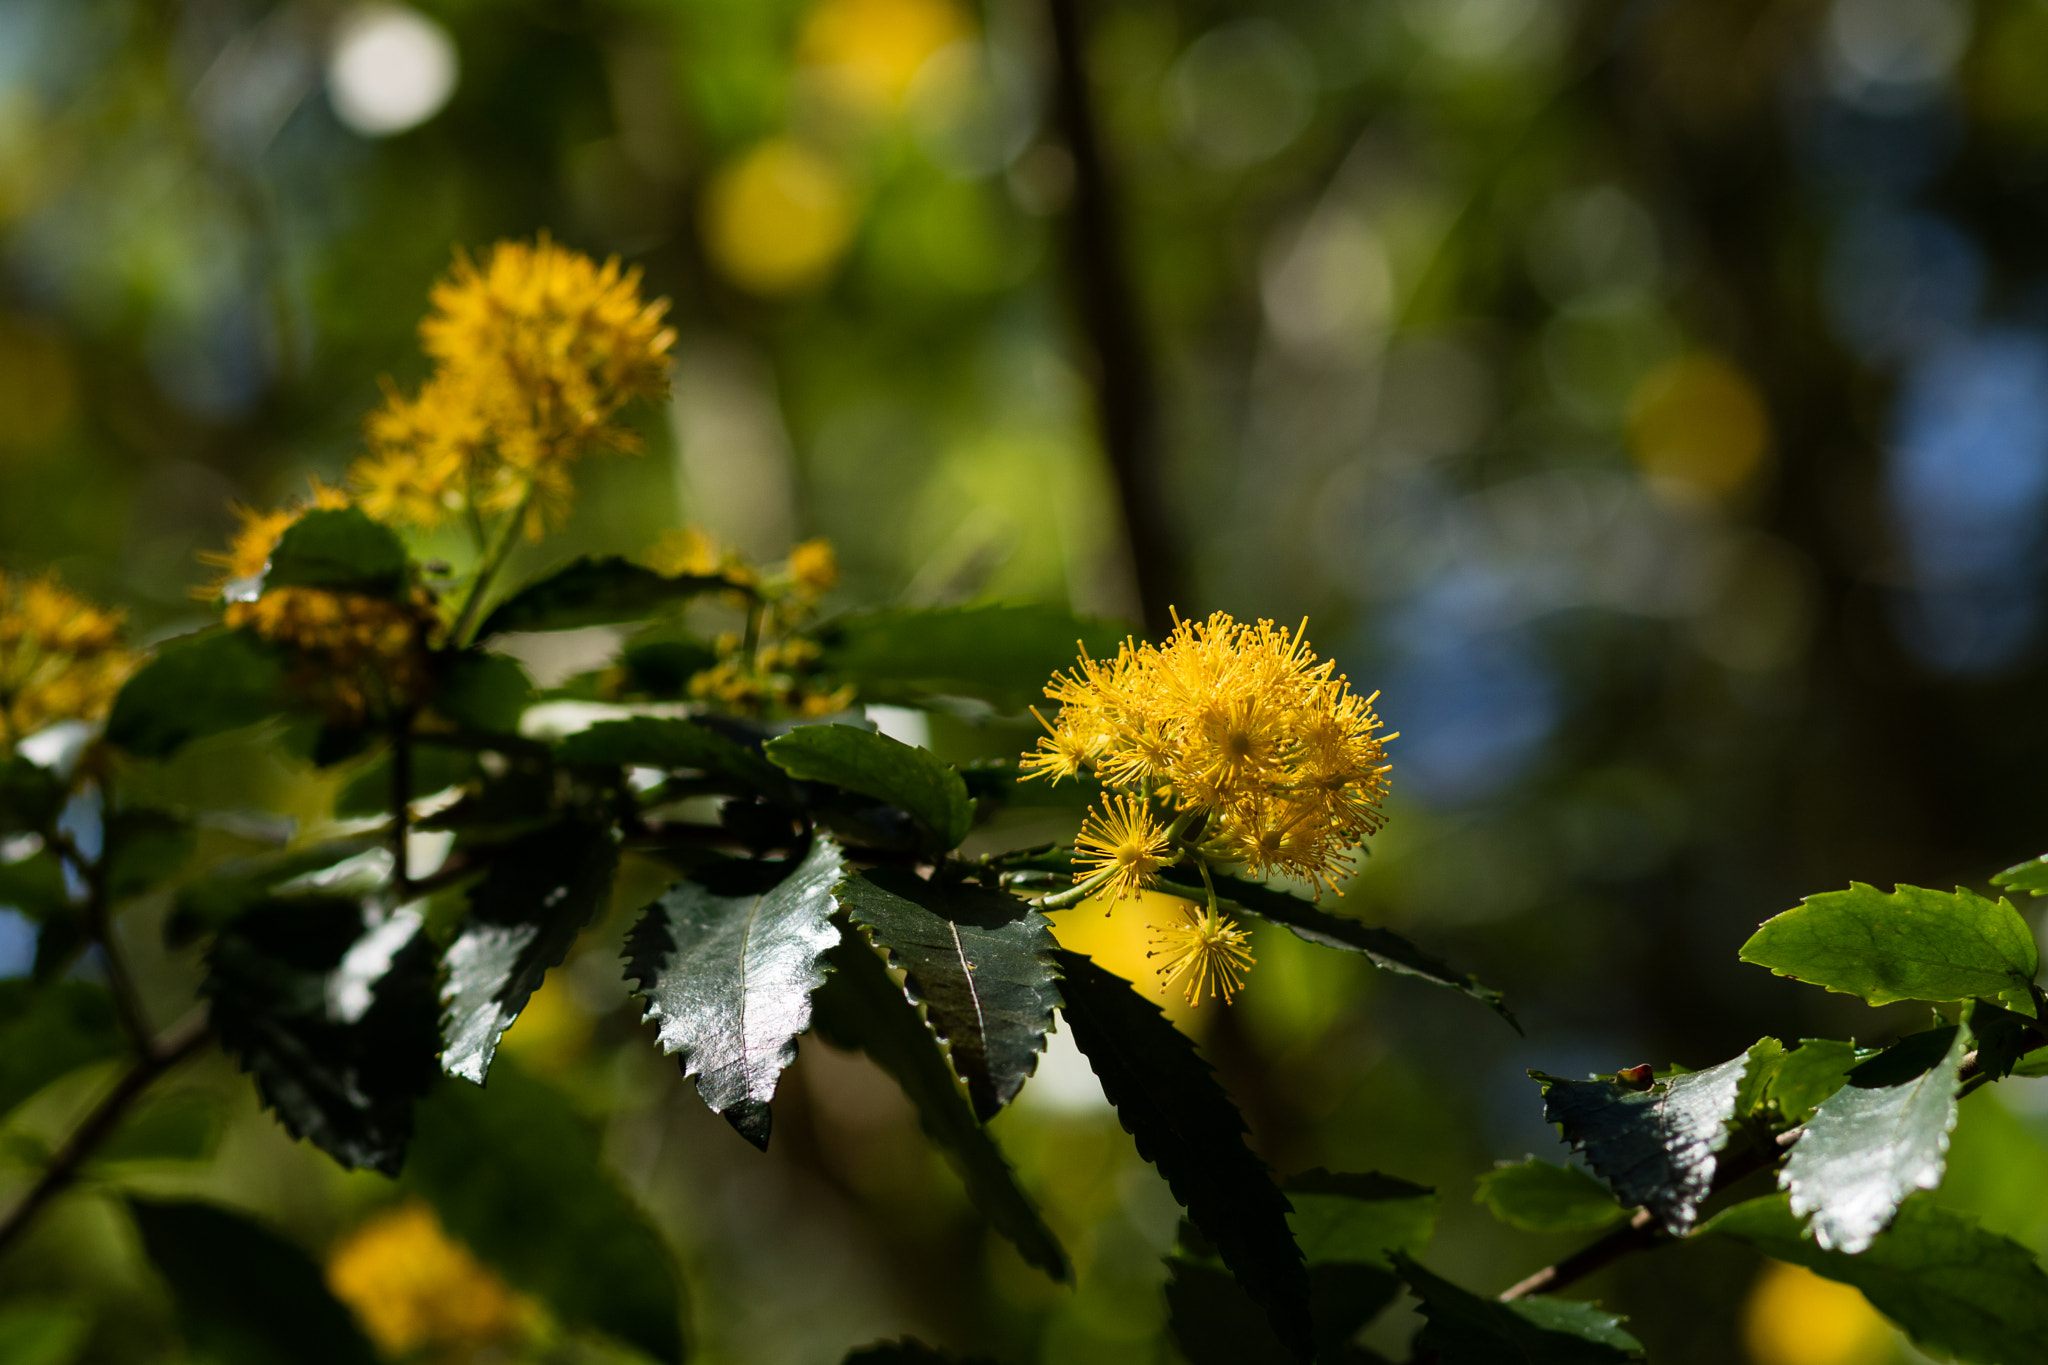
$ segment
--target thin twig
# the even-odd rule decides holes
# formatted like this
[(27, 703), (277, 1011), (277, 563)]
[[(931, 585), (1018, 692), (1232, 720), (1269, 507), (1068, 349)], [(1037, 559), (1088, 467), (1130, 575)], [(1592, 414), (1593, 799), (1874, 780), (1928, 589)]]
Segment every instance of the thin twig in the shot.
[(197, 1050), (211, 1035), (205, 1020), (201, 1019), (145, 1048), (143, 1054), (73, 1131), (27, 1194), (0, 1220), (0, 1257), (5, 1255), (48, 1202), (74, 1182), (82, 1166), (113, 1133), (130, 1108), (155, 1080)]

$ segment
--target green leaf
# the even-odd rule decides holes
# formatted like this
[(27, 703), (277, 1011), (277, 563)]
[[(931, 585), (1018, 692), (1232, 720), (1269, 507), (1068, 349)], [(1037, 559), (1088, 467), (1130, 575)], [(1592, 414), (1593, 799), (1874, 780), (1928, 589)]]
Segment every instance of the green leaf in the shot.
[(69, 1365), (79, 1357), (91, 1332), (92, 1323), (84, 1310), (57, 1303), (17, 1302), (0, 1307), (0, 1360), (12, 1365)]
[(1542, 1233), (1588, 1233), (1608, 1227), (1628, 1216), (1604, 1185), (1576, 1168), (1556, 1166), (1530, 1157), (1519, 1163), (1503, 1163), (1478, 1179), (1474, 1197), (1499, 1220), (1521, 1230)]
[(765, 745), (767, 758), (795, 778), (826, 783), (896, 806), (935, 834), (943, 851), (957, 847), (971, 829), (973, 809), (960, 773), (928, 752), (873, 731), (845, 724), (801, 726)]
[(987, 1357), (961, 1357), (929, 1347), (915, 1337), (906, 1337), (891, 1341), (880, 1342), (852, 1351), (844, 1359), (841, 1365), (994, 1365)]
[(1889, 895), (1859, 882), (1847, 890), (1806, 897), (1800, 906), (1768, 920), (1741, 948), (1742, 959), (1788, 976), (1878, 1005), (1900, 1000), (1955, 1001), (2029, 987), (2039, 969), (2038, 949), (2031, 931), (2008, 900), (1991, 901), (1959, 887), (1953, 895), (1901, 884)]
[(1748, 1058), (1747, 1052), (1717, 1066), (1660, 1081), (1647, 1091), (1626, 1088), (1606, 1080), (1573, 1081), (1532, 1072), (1544, 1084), (1545, 1120), (1558, 1125), (1564, 1138), (1610, 1186), (1621, 1204), (1646, 1206), (1670, 1234), (1681, 1237), (1692, 1229), (1700, 1202), (1709, 1194), (1721, 1151), (1726, 1144)]
[(147, 892), (179, 871), (195, 849), (196, 839), (190, 823), (163, 810), (127, 809), (114, 812), (106, 818), (104, 829), (103, 875), (109, 895), (116, 900)]
[(211, 1019), (223, 1045), (252, 1074), (264, 1101), (293, 1135), (311, 1141), (344, 1166), (396, 1173), (404, 1157), (414, 1101), (431, 1087), (438, 1072), (435, 949), (414, 916), (402, 912), (376, 922), (353, 899), (309, 896), (271, 899), (244, 913), (215, 938), (202, 991), (212, 1001)]
[(1642, 1347), (1621, 1325), (1625, 1320), (1590, 1303), (1539, 1296), (1508, 1301), (1479, 1296), (1436, 1275), (1405, 1256), (1398, 1261), (1402, 1275), (1419, 1299), (1426, 1325), (1416, 1339), (1417, 1352), (1434, 1351), (1440, 1365), (1600, 1365), (1640, 1358)]
[(242, 630), (209, 630), (170, 641), (125, 684), (113, 703), (105, 738), (141, 758), (166, 758), (191, 741), (254, 724), (284, 710), (283, 665), (276, 651), (253, 635)]
[[(1299, 938), (1318, 945), (1362, 954), (1376, 967), (1397, 974), (1411, 976), (1458, 991), (1490, 1007), (1519, 1032), (1520, 1028), (1500, 993), (1478, 983), (1472, 976), (1458, 971), (1389, 930), (1325, 912), (1303, 899), (1261, 884), (1225, 875), (1213, 876), (1218, 894), (1247, 912), (1290, 930)], [(1177, 868), (1164, 873), (1164, 880), (1192, 890), (1201, 887), (1199, 876), (1193, 869)]]
[(849, 874), (834, 890), (836, 901), (889, 952), (891, 964), (903, 969), (909, 998), (923, 1004), (937, 1036), (948, 1043), (952, 1066), (966, 1084), (976, 1115), (985, 1122), (1009, 1103), (1036, 1068), (1059, 996), (1051, 955), (1055, 945), (1047, 919), (1015, 896), (966, 883), (935, 883), (902, 869), (877, 869), (865, 875)]
[(468, 892), (469, 914), (446, 953), (447, 975), (442, 994), (447, 1044), (441, 1062), (447, 1073), (482, 1085), (504, 1031), (512, 1025), (550, 968), (558, 965), (609, 894), (617, 862), (617, 837), (609, 827), (571, 817), (497, 848), (486, 875)]
[(960, 1090), (930, 1028), (891, 977), (875, 952), (857, 933), (847, 933), (826, 956), (833, 970), (812, 998), (815, 1026), (822, 1037), (845, 1050), (862, 1050), (896, 1081), (918, 1113), (920, 1125), (960, 1176), (970, 1199), (996, 1230), (1015, 1244), (1023, 1258), (1059, 1282), (1072, 1276), (1065, 1253)]
[(520, 718), (535, 696), (533, 686), (523, 667), (509, 656), (468, 649), (448, 660), (432, 703), (435, 712), (467, 729), (488, 734), (517, 734)]
[(2016, 891), (2023, 891), (2035, 896), (2048, 895), (2048, 853), (2008, 868), (1991, 878), (1992, 884)]
[(1096, 657), (1114, 655), (1128, 633), (1123, 627), (1077, 617), (1055, 608), (1033, 605), (987, 605), (929, 610), (897, 609), (848, 616), (821, 632), (824, 672), (857, 683), (868, 700), (902, 699), (934, 694), (976, 697), (1013, 713), (1040, 699), (1053, 673), (1074, 666), (1081, 649)]
[(636, 766), (701, 772), (708, 776), (731, 778), (747, 787), (787, 801), (791, 787), (785, 774), (755, 751), (702, 724), (683, 718), (634, 717), (600, 722), (565, 738), (556, 748), (556, 756), (562, 763), (613, 767)]
[[(445, 747), (415, 738), (411, 753), (410, 790), (414, 800), (459, 786), (473, 778), (478, 768), (474, 751)], [(347, 782), (335, 799), (336, 818), (357, 818), (388, 813), (392, 806), (391, 754), (387, 751), (368, 763)]]
[(393, 530), (374, 521), (356, 507), (308, 510), (279, 537), (262, 580), (262, 590), (296, 586), (390, 598), (397, 598), (408, 587), (409, 565), (404, 545)]
[(678, 882), (648, 908), (627, 941), (628, 976), (648, 1003), (644, 1019), (658, 1022), (661, 1050), (678, 1056), (685, 1075), (695, 1077), (700, 1098), (764, 1151), (773, 1121), (769, 1105), (782, 1072), (795, 1058), (797, 1036), (810, 1025), (810, 995), (825, 979), (824, 955), (841, 937), (832, 922), (832, 889), (844, 871), (841, 850), (820, 834), (801, 863), (732, 863), (708, 869), (696, 879)]
[(445, 1085), (419, 1107), (418, 1134), (402, 1182), (430, 1203), (446, 1229), (514, 1286), (542, 1300), (561, 1318), (605, 1333), (667, 1362), (682, 1359), (681, 1306), (674, 1267), (663, 1240), (606, 1166), (600, 1134), (577, 1114), (570, 1097), (525, 1073), (509, 1059), (499, 1059), (487, 1088)]
[(246, 1217), (207, 1203), (130, 1200), (129, 1208), (146, 1253), (170, 1287), (187, 1343), (195, 1357), (219, 1365), (273, 1365), (284, 1360), (299, 1365), (376, 1365), (377, 1357), (351, 1315), (329, 1292), (319, 1265), (302, 1249)]
[(1058, 949), (1066, 1021), (1141, 1156), (1157, 1168), (1193, 1222), (1254, 1301), (1266, 1312), (1276, 1334), (1299, 1358), (1308, 1359), (1313, 1345), (1307, 1273), (1287, 1220), (1291, 1206), (1272, 1181), (1264, 1163), (1244, 1145), (1244, 1122), (1187, 1036), (1169, 1022), (1156, 1005), (1123, 980), (1078, 953)]
[(489, 614), (475, 636), (479, 641), (504, 632), (552, 631), (644, 619), (662, 609), (706, 593), (747, 589), (718, 576), (666, 576), (622, 557), (580, 557), (517, 590)]
[(21, 831), (45, 831), (61, 811), (66, 795), (64, 783), (57, 775), (22, 756), (11, 754), (0, 758), (0, 834)]
[(166, 942), (173, 948), (187, 946), (199, 937), (218, 930), (269, 899), (278, 888), (303, 876), (324, 872), (383, 845), (382, 838), (359, 836), (319, 842), (294, 849), (272, 850), (217, 865), (178, 889), (165, 929)]
[(48, 1084), (79, 1068), (118, 1055), (124, 1046), (111, 998), (104, 987), (87, 981), (63, 980), (41, 985), (20, 978), (0, 981), (0, 1115), (11, 1111)]
[(127, 1117), (116, 1132), (93, 1156), (94, 1166), (122, 1162), (190, 1162), (208, 1159), (215, 1151), (222, 1128), (220, 1106), (212, 1096), (192, 1091), (181, 1091), (147, 1102)]
[(1766, 1100), (1776, 1107), (1783, 1119), (1793, 1124), (1804, 1123), (1820, 1103), (1839, 1089), (1860, 1058), (1854, 1043), (1827, 1039), (1807, 1039), (1778, 1062), (1769, 1079)]
[(1858, 1255), (1826, 1250), (1804, 1235), (1785, 1195), (1754, 1199), (1720, 1213), (1702, 1231), (1738, 1238), (1768, 1255), (1860, 1289), (1871, 1303), (1932, 1354), (2001, 1365), (2048, 1365), (2048, 1279), (2029, 1250), (2010, 1240), (1984, 1230), (1970, 1217), (1938, 1207), (1927, 1195), (1906, 1200), (1891, 1226)]
[(1855, 1254), (1868, 1248), (1909, 1194), (1940, 1185), (1950, 1134), (1958, 1115), (1959, 1067), (1972, 1042), (1967, 1029), (1946, 1027), (1914, 1035), (1850, 1071), (1846, 1084), (1820, 1104), (1779, 1174), (1780, 1187), (1790, 1192), (1792, 1210), (1800, 1216), (1812, 1213), (1811, 1234), (1821, 1248)]
[(0, 862), (0, 907), (13, 908), (31, 919), (41, 921), (70, 904), (61, 858), (49, 849), (41, 849), (15, 862)]

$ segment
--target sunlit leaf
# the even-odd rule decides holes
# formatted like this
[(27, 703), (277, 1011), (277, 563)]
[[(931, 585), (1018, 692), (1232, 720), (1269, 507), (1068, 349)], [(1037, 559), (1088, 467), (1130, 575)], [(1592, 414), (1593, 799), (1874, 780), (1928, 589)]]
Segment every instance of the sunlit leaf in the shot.
[(283, 710), (283, 665), (277, 653), (253, 635), (241, 630), (211, 630), (170, 641), (124, 685), (113, 705), (105, 733), (109, 741), (141, 757), (165, 758), (193, 740), (251, 725)]
[(1854, 1043), (1827, 1039), (1806, 1039), (1777, 1062), (1769, 1079), (1766, 1100), (1776, 1106), (1782, 1118), (1793, 1124), (1804, 1122), (1820, 1103), (1839, 1089), (1860, 1058)]
[(2028, 988), (2039, 969), (2038, 948), (2029, 927), (2007, 900), (1991, 901), (1959, 887), (1953, 894), (1902, 885), (1887, 895), (1866, 884), (1852, 883), (1849, 890), (1806, 897), (1802, 904), (1767, 921), (1741, 948), (1742, 959), (1835, 992), (1856, 995), (1874, 1006), (1900, 1000), (1955, 1001)]
[(1628, 1216), (1606, 1187), (1575, 1167), (1560, 1167), (1531, 1157), (1517, 1163), (1504, 1163), (1478, 1178), (1474, 1198), (1504, 1223), (1525, 1231), (1548, 1233), (1581, 1233), (1599, 1231)]
[(830, 784), (893, 805), (915, 819), (936, 837), (942, 850), (955, 848), (971, 829), (973, 808), (960, 773), (927, 751), (873, 731), (845, 724), (800, 726), (766, 744), (766, 757), (793, 777)]
[(1992, 884), (2016, 891), (2023, 891), (2035, 896), (2048, 895), (2048, 853), (2008, 868), (1991, 878)]
[(666, 575), (618, 556), (580, 557), (517, 590), (490, 612), (476, 636), (479, 641), (504, 632), (551, 631), (638, 620), (708, 592), (731, 590), (737, 586), (718, 576)]

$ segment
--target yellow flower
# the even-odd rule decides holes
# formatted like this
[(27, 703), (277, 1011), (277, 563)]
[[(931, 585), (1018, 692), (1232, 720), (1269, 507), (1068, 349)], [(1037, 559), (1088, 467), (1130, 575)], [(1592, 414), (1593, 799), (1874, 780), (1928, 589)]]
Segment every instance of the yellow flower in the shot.
[(0, 570), (0, 746), (7, 746), (57, 721), (101, 718), (138, 661), (121, 643), (122, 613), (99, 608), (65, 589), (53, 574), (27, 580)]
[(815, 538), (799, 544), (791, 550), (787, 560), (786, 573), (794, 589), (801, 595), (809, 597), (821, 596), (836, 586), (839, 580), (839, 571), (835, 553), (829, 539)]
[(1143, 801), (1125, 795), (1106, 798), (1101, 812), (1091, 810), (1076, 841), (1077, 862), (1085, 864), (1089, 875), (1109, 873), (1101, 893), (1115, 900), (1134, 895), (1150, 887), (1160, 869), (1174, 861), (1167, 832), (1156, 823)]
[(1245, 946), (1250, 935), (1214, 910), (1198, 911), (1190, 905), (1186, 919), (1159, 931), (1159, 950), (1147, 956), (1165, 956), (1168, 960), (1161, 968), (1163, 991), (1185, 978), (1186, 997), (1191, 1006), (1202, 1003), (1204, 993), (1228, 1003), (1242, 986), (1245, 971), (1256, 962)]
[(382, 1353), (394, 1357), (430, 1352), (453, 1354), (498, 1345), (522, 1332), (534, 1314), (496, 1274), (445, 1233), (429, 1208), (412, 1201), (374, 1215), (344, 1237), (329, 1256), (326, 1279), (333, 1293), (352, 1311)]
[(220, 578), (200, 595), (212, 601), (238, 591), (238, 586), (259, 581), (269, 567), (270, 558), (282, 536), (308, 510), (335, 510), (350, 504), (346, 493), (315, 478), (310, 480), (310, 496), (306, 502), (292, 503), (267, 512), (235, 503), (231, 509), (241, 524), (225, 552), (201, 551), (197, 557), (202, 562), (224, 570)]

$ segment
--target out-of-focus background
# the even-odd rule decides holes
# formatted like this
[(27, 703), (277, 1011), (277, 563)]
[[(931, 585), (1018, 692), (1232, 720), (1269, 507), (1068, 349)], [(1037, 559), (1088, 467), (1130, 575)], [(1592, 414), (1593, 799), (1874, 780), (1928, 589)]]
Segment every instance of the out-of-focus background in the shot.
[[(1429, 1261), (1474, 1288), (1497, 1289), (1573, 1245), (1493, 1227), (1470, 1186), (1497, 1158), (1565, 1159), (1525, 1073), (1719, 1061), (1763, 1034), (1888, 1039), (1903, 1021), (1738, 964), (1735, 950), (1757, 921), (1845, 881), (1969, 884), (2045, 847), (2048, 451), (2048, 2), (2031, 0), (1081, 0), (1078, 14), (1100, 158), (1076, 154), (1057, 79), (1056, 0), (444, 0), (412, 6), (303, 0), (0, 0), (0, 563), (61, 572), (159, 636), (196, 624), (194, 554), (228, 535), (232, 500), (269, 504), (349, 461), (382, 378), (418, 380), (412, 329), (453, 249), (538, 233), (641, 266), (679, 328), (673, 404), (647, 418), (648, 453), (590, 468), (573, 525), (534, 556), (639, 548), (688, 521), (762, 556), (829, 535), (846, 567), (838, 605), (1036, 599), (1134, 623), (1164, 606), (1299, 620), (1396, 728), (1393, 819), (1340, 908), (1399, 928), (1508, 992), (1527, 1038), (1470, 1004), (1267, 935), (1241, 1002), (1188, 1016), (1278, 1168), (1378, 1169), (1438, 1186), (1445, 1211)], [(1176, 1214), (1064, 1039), (997, 1132), (1078, 1260), (1077, 1287), (1052, 1287), (982, 1229), (890, 1086), (864, 1062), (806, 1040), (764, 1159), (719, 1123), (638, 1039), (614, 957), (626, 907), (569, 962), (510, 1039), (518, 1063), (600, 1126), (610, 1167), (672, 1243), (701, 1360), (741, 1365), (824, 1365), (856, 1343), (905, 1330), (1016, 1364), (1173, 1361), (1158, 1288)], [(102, 1171), (252, 1207), (329, 1263), (396, 1357), (505, 1359), (485, 1325), (520, 1311), (456, 1272), (380, 1176), (349, 1176), (276, 1132), (225, 1064), (188, 1082), (243, 1096), (204, 1162)], [(1857, 1301), (1719, 1246), (1642, 1256), (1591, 1284), (1664, 1362), (1863, 1365), (1913, 1358)], [(119, 1225), (82, 1202), (0, 1275), (7, 1296), (78, 1306), (92, 1360), (181, 1360), (164, 1296)], [(2048, 1082), (2009, 1082), (1969, 1100), (1943, 1200), (2048, 1248)], [(1132, 914), (1067, 914), (1061, 936), (1139, 973), (1145, 933)], [(1029, 728), (895, 717), (953, 756), (1021, 748)], [(1371, 1338), (1396, 1359), (1416, 1319), (1395, 1312)], [(0, 955), (26, 968), (18, 925)]]

